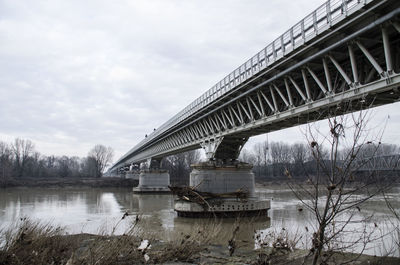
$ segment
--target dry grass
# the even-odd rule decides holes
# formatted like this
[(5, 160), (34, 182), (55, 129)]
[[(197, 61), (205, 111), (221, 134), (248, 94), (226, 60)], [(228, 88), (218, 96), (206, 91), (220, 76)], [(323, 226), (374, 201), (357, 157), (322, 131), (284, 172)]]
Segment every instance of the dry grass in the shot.
[[(54, 227), (49, 224), (44, 224), (27, 219), (23, 219), (13, 227), (6, 230), (0, 231), (0, 264), (9, 265), (30, 264), (34, 265), (45, 264), (64, 264), (68, 265), (81, 264), (97, 264), (101, 265), (126, 264), (164, 264), (170, 262), (182, 262), (210, 264), (218, 262), (237, 264), (249, 263), (248, 256), (254, 255), (253, 264), (301, 264), (309, 251), (294, 249), (299, 238), (282, 231), (258, 238), (261, 248), (255, 252), (251, 250), (229, 256), (227, 246), (212, 248), (210, 244), (214, 238), (222, 235), (223, 231), (220, 224), (213, 219), (208, 223), (194, 225), (190, 231), (185, 233), (177, 233), (173, 232), (163, 237), (169, 239), (164, 242), (154, 238), (154, 234), (138, 227), (137, 223), (146, 221), (138, 217), (124, 235), (117, 236), (112, 234), (96, 235), (85, 234), (71, 235), (66, 235), (62, 228)], [(373, 257), (362, 255), (359, 260), (361, 264), (399, 264), (399, 258), (385, 258)], [(235, 240), (235, 236), (241, 224), (235, 222), (232, 227), (231, 240)], [(334, 258), (340, 263), (343, 259), (343, 254), (347, 258), (352, 255), (358, 255), (347, 253), (337, 253)], [(138, 249), (145, 238), (151, 245), (144, 249)], [(209, 247), (214, 250), (205, 251), (209, 254), (204, 255), (204, 250)], [(235, 244), (240, 251), (241, 246)]]
[(74, 249), (78, 247), (76, 240), (62, 236), (63, 232), (62, 228), (55, 228), (49, 224), (42, 224), (38, 222), (34, 222), (24, 218), (17, 225), (6, 230), (1, 233), (1, 239), (4, 243), (0, 249), (0, 264), (65, 264), (71, 255)]
[(137, 248), (141, 241), (136, 237), (125, 235), (121, 236), (94, 236), (81, 242), (82, 244), (79, 249), (76, 250), (69, 260), (70, 264), (141, 264), (145, 263), (143, 255)]
[[(13, 227), (6, 230), (0, 231), (0, 250), (0, 264), (10, 265), (29, 264), (66, 264), (70, 265), (77, 264), (142, 264), (146, 263), (155, 264), (164, 263), (170, 261), (192, 261), (217, 232), (218, 226), (209, 226), (200, 225), (193, 228), (190, 233), (181, 233), (168, 235), (169, 240), (165, 242), (156, 239), (152, 233), (138, 228), (137, 224), (142, 218), (136, 218), (131, 227), (122, 235), (117, 236), (112, 233), (108, 235), (92, 235), (88, 234), (66, 235), (62, 228), (29, 220), (24, 218)], [(145, 249), (138, 249), (144, 239), (149, 242), (149, 247)]]

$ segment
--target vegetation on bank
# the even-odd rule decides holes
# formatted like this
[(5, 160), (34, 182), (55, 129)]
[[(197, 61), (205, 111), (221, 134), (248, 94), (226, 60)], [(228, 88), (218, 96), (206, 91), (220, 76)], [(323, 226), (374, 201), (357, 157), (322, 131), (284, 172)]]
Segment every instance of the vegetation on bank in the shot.
[[(141, 221), (141, 217), (137, 216), (129, 229), (122, 235), (117, 236), (113, 234), (95, 235), (88, 234), (66, 235), (63, 229), (59, 227), (54, 227), (49, 224), (43, 224), (23, 218), (16, 227), (0, 232), (0, 264), (70, 264), (134, 264), (155, 263), (160, 264), (170, 261), (193, 261), (195, 255), (205, 248), (206, 245), (214, 234), (210, 231), (205, 231), (200, 227), (193, 229), (191, 234), (179, 234), (169, 241), (165, 241), (155, 240), (153, 235), (149, 232), (144, 231), (137, 227), (137, 223)], [(128, 217), (125, 213), (122, 219)]]
[[(306, 180), (308, 175), (316, 175), (318, 171), (318, 165), (309, 142), (304, 143), (300, 142), (292, 144), (281, 142), (272, 142), (264, 141), (256, 144), (252, 149), (243, 149), (239, 158), (240, 161), (253, 164), (253, 171), (257, 181), (287, 181), (287, 171), (291, 172), (292, 177), (298, 180)], [(357, 152), (357, 158), (370, 158), (374, 156), (395, 155), (400, 154), (400, 147), (395, 144), (382, 143), (378, 140), (367, 144), (363, 144), (361, 149)], [(328, 162), (332, 159), (330, 156), (331, 152), (329, 144), (325, 145), (319, 145), (319, 160), (323, 160)], [(345, 161), (347, 155), (350, 150), (347, 148), (337, 150), (337, 163)]]
[[(18, 183), (31, 183), (27, 181), (21, 181), (21, 179), (47, 179), (52, 180), (63, 179), (88, 179), (102, 176), (103, 171), (111, 162), (113, 150), (97, 144), (84, 158), (63, 156), (45, 156), (36, 151), (33, 143), (29, 140), (16, 139), (14, 143), (8, 144), (0, 141), (0, 185), (14, 186)], [(255, 177), (258, 182), (274, 181), (278, 183), (287, 182), (287, 171), (291, 172), (292, 177), (298, 180), (306, 180), (307, 176), (317, 174), (318, 165), (313, 155), (308, 143), (301, 143), (289, 144), (281, 142), (271, 142), (265, 141), (257, 144), (251, 149), (243, 149), (239, 158), (240, 161), (252, 164)], [(191, 151), (165, 157), (161, 162), (161, 166), (169, 171), (171, 183), (173, 185), (188, 185), (191, 165), (199, 162), (201, 158), (200, 150)], [(373, 155), (388, 155), (400, 153), (400, 147), (394, 144), (387, 144), (375, 142), (364, 146), (357, 157), (369, 157)], [(325, 146), (320, 146), (321, 160), (329, 161), (329, 151)], [(342, 159), (348, 150), (338, 150), (338, 157)], [(74, 182), (79, 183), (79, 180)]]
[[(278, 233), (265, 238), (256, 238), (259, 248), (244, 247), (245, 243), (235, 236), (236, 232), (240, 229), (240, 223), (235, 223), (231, 232), (231, 239), (224, 245), (217, 245), (212, 243), (212, 238), (220, 232), (220, 225), (216, 219), (207, 226), (196, 226), (188, 233), (175, 234), (167, 240), (156, 239), (151, 233), (138, 228), (137, 224), (142, 221), (140, 217), (136, 217), (131, 226), (123, 235), (104, 234), (100, 235), (85, 234), (67, 235), (62, 228), (32, 221), (28, 219), (21, 219), (17, 226), (0, 232), (0, 264), (10, 265), (31, 264), (66, 264), (70, 265), (79, 264), (163, 264), (168, 263), (183, 264), (251, 264), (255, 265), (268, 264), (310, 264), (310, 251), (296, 249), (296, 239), (291, 237), (286, 233)], [(400, 259), (391, 257), (372, 257), (372, 256), (338, 252), (328, 254), (333, 258), (334, 264), (340, 264), (345, 261), (352, 260), (357, 260), (357, 264), (399, 264)], [(122, 218), (126, 218), (125, 214)]]
[(74, 156), (70, 157), (66, 156), (49, 156), (43, 155), (36, 151), (34, 143), (29, 140), (26, 140), (17, 138), (13, 143), (7, 143), (0, 141), (0, 185), (6, 183), (13, 183), (17, 182), (21, 183), (20, 179), (26, 179), (30, 178), (45, 179), (72, 178), (70, 179), (101, 177), (103, 172), (112, 161), (113, 151), (110, 147), (106, 147), (102, 145), (96, 145), (89, 151), (87, 156), (83, 158)]
[[(100, 178), (112, 161), (113, 156), (113, 152), (112, 148), (101, 145), (94, 146), (88, 153), (87, 157), (67, 156), (46, 156), (36, 151), (34, 143), (30, 140), (17, 138), (14, 142), (10, 143), (0, 142), (0, 187), (29, 186), (42, 186), (44, 187), (54, 185), (62, 186), (75, 185), (90, 183), (98, 183), (99, 187), (106, 186), (114, 186), (121, 182), (129, 182), (130, 180), (123, 181), (114, 179), (116, 184), (112, 184), (105, 180), (96, 181), (94, 180), (89, 181), (90, 178)], [(199, 162), (201, 153), (197, 150), (187, 152), (166, 157), (162, 160), (162, 167), (168, 170), (170, 174), (171, 183), (175, 185), (184, 185), (189, 183), (190, 165)], [(35, 185), (35, 178), (40, 185)]]

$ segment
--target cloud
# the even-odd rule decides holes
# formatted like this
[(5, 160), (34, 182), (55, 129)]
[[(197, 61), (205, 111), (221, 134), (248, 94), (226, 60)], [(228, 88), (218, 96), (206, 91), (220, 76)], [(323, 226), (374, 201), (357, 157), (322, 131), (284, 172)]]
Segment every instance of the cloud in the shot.
[(2, 123), (0, 129), (1, 140), (8, 140), (17, 137), (29, 138), (35, 142), (38, 150), (43, 153), (60, 155), (64, 154), (84, 156), (93, 145), (100, 143), (114, 148), (116, 157), (121, 156), (155, 128), (159, 126), (290, 27), (321, 4), (321, 0), (305, 1), (278, 0), (270, 1), (255, 0), (251, 1), (213, 1), (145, 0), (88, 1), (2, 0), (0, 5), (0, 119)]

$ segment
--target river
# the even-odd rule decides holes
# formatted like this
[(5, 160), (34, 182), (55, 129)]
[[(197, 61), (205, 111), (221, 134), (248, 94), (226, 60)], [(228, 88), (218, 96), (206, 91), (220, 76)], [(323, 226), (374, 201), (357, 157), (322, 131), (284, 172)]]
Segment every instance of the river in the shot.
[[(64, 227), (69, 234), (81, 233), (110, 234), (113, 230), (115, 234), (123, 234), (135, 221), (137, 215), (140, 220), (138, 224), (141, 229), (151, 233), (154, 238), (164, 239), (169, 238), (175, 233), (189, 233), (200, 227), (215, 234), (213, 241), (218, 244), (226, 244), (236, 226), (240, 227), (237, 237), (243, 246), (254, 248), (258, 246), (255, 236), (270, 236), (269, 240), (281, 232), (288, 233), (290, 238), (296, 238), (299, 242), (298, 247), (309, 248), (314, 224), (311, 213), (305, 209), (288, 188), (280, 187), (270, 188), (260, 187), (255, 191), (259, 198), (271, 200), (271, 208), (267, 217), (232, 219), (223, 219), (216, 224), (208, 219), (197, 219), (177, 217), (173, 209), (174, 197), (170, 195), (148, 194), (139, 195), (125, 189), (92, 189), (88, 188), (74, 189), (62, 189), (20, 188), (0, 190), (0, 228), (8, 227), (16, 224), (21, 218), (28, 217), (29, 219)], [(383, 239), (378, 239), (369, 244), (365, 252), (372, 255), (384, 255), (389, 249), (394, 236), (390, 233), (393, 220), (382, 196), (377, 196), (365, 203), (352, 220), (368, 219), (365, 227), (370, 235), (373, 230), (373, 237), (379, 237), (383, 234)], [(347, 237), (359, 237), (361, 225), (355, 221), (347, 226)], [(398, 195), (394, 204), (396, 208), (400, 210), (400, 199)], [(392, 195), (399, 194), (400, 187), (392, 191)], [(356, 252), (360, 249), (359, 245), (350, 250)], [(121, 219), (125, 212), (129, 213), (128, 217)], [(399, 256), (398, 250), (393, 254)]]

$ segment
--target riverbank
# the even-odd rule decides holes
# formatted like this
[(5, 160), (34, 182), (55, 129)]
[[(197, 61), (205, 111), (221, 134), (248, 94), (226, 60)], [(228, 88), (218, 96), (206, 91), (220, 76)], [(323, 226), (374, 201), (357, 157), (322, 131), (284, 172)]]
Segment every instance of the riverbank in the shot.
[[(233, 232), (231, 240), (224, 245), (218, 245), (210, 243), (215, 231), (205, 230), (200, 227), (194, 227), (190, 233), (178, 233), (173, 240), (164, 241), (152, 239), (151, 232), (135, 229), (136, 223), (141, 221), (137, 218), (131, 229), (124, 235), (99, 235), (87, 234), (65, 235), (61, 228), (55, 228), (26, 220), (22, 220), (20, 226), (16, 229), (1, 233), (0, 256), (0, 264), (14, 265), (19, 264), (66, 264), (70, 265), (77, 264), (171, 264), (251, 264), (255, 265), (266, 264), (311, 264), (311, 258), (307, 258), (309, 251), (305, 250), (294, 249), (284, 244), (272, 244), (272, 246), (254, 249), (254, 245), (236, 239)], [(371, 264), (381, 264), (394, 265), (400, 263), (400, 258), (384, 257), (377, 257), (347, 253), (335, 253), (331, 259), (336, 265), (351, 260), (357, 260), (356, 264), (364, 265)], [(213, 230), (217, 230), (219, 226), (215, 226)]]
[(61, 188), (76, 187), (99, 188), (106, 188), (110, 187), (117, 188), (127, 188), (131, 189), (138, 185), (138, 180), (117, 178), (108, 178), (104, 177), (102, 178), (48, 178), (44, 179), (40, 178), (23, 178), (2, 180), (0, 183), (0, 188), (13, 188), (17, 187), (21, 188), (25, 187), (28, 188), (32, 187), (47, 188)]

